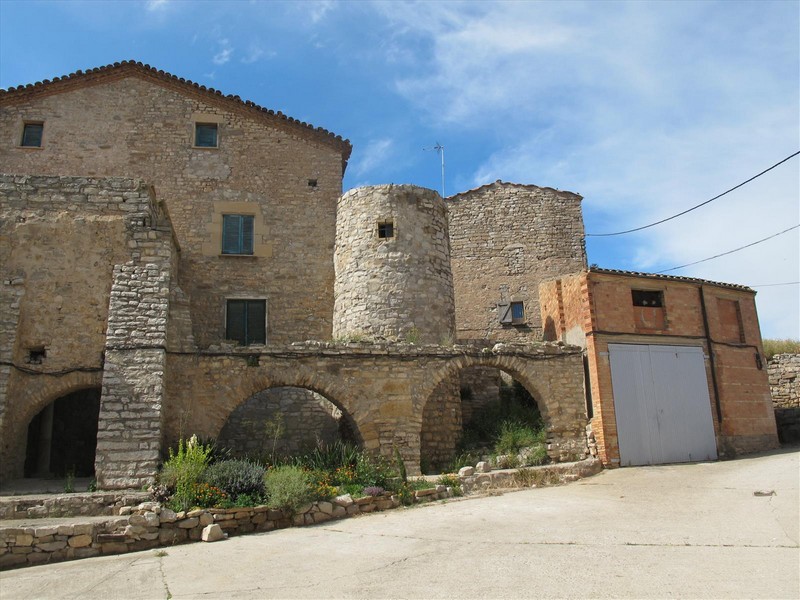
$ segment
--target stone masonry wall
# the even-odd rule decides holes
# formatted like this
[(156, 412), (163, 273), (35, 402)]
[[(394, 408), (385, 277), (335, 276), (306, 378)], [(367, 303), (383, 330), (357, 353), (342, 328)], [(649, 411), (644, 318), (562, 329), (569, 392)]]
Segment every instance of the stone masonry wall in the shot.
[[(98, 384), (104, 361), (117, 360), (112, 354), (116, 345), (134, 340), (138, 344), (160, 343), (161, 338), (153, 340), (147, 327), (163, 327), (148, 319), (147, 311), (125, 305), (128, 327), (112, 327), (112, 348), (106, 348), (106, 335), (112, 286), (126, 264), (134, 280), (151, 271), (169, 270), (173, 254), (170, 228), (149, 187), (140, 181), (118, 178), (61, 177), (0, 175), (0, 208), (4, 270), (11, 283), (3, 287), (3, 302), (16, 307), (19, 316), (15, 327), (3, 327), (2, 347), (3, 356), (10, 356), (9, 374), (0, 403), (4, 407), (2, 423), (2, 478), (22, 476), (28, 423), (42, 408), (63, 395)], [(117, 438), (122, 434), (101, 417), (101, 435)], [(158, 294), (166, 289), (164, 276), (160, 275)], [(29, 359), (32, 350), (44, 353), (36, 361)], [(153, 289), (140, 286), (139, 290), (152, 295)]]
[[(451, 259), (455, 294), (457, 339), (491, 339), (495, 340), (542, 339), (542, 327), (537, 290), (541, 281), (586, 268), (583, 224), (581, 212), (581, 197), (572, 193), (529, 185), (508, 184), (499, 181), (448, 198)], [(510, 302), (524, 302), (524, 322), (519, 324), (500, 324), (497, 305)]]
[[(442, 343), (444, 339), (452, 342), (454, 330), (454, 310), (446, 206), (436, 191), (409, 185), (382, 185), (351, 190), (341, 197), (338, 208), (336, 248), (334, 258), (336, 276), (333, 332), (335, 338), (358, 336), (395, 339), (399, 337), (415, 343)], [(379, 238), (380, 224), (392, 224), (391, 237)]]
[[(180, 248), (180, 285), (191, 308), (194, 339), (201, 348), (224, 341), (226, 298), (267, 298), (268, 343), (286, 343), (297, 340), (330, 338), (333, 302), (333, 254), (337, 198), (341, 195), (342, 165), (350, 145), (328, 134), (200, 88), (145, 68), (129, 65), (50, 84), (40, 92), (37, 87), (0, 94), (0, 163), (6, 172), (56, 175), (117, 176), (138, 178), (153, 185), (168, 207)], [(221, 255), (220, 229), (223, 213), (248, 214), (255, 216), (255, 255)], [(23, 121), (27, 119), (45, 123), (42, 148), (19, 147)], [(195, 122), (218, 124), (218, 148), (193, 147)], [(95, 234), (75, 232), (76, 240)], [(106, 265), (120, 263), (103, 259)]]
[(322, 396), (311, 391), (298, 388), (280, 387), (263, 391), (254, 395), (233, 411), (223, 427), (216, 441), (218, 445), (228, 449), (236, 456), (264, 457), (270, 455), (274, 450), (277, 455), (288, 454), (297, 454), (319, 444), (330, 444), (339, 439), (339, 421), (342, 412)]
[(772, 400), (775, 408), (800, 408), (800, 354), (777, 354), (769, 361), (767, 367)]

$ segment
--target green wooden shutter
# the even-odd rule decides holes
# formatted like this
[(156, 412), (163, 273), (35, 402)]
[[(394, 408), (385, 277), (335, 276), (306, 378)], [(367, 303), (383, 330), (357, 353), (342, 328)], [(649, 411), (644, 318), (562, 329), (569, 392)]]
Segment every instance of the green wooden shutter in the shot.
[(266, 344), (266, 329), (265, 325), (266, 309), (266, 302), (262, 300), (255, 300), (247, 302), (247, 344)]
[(223, 254), (239, 254), (241, 251), (240, 235), (241, 221), (241, 215), (223, 215), (223, 246), (222, 250)]
[(247, 345), (246, 328), (246, 313), (247, 303), (243, 300), (227, 300), (226, 323), (226, 339), (236, 341), (243, 345)]
[(241, 241), (240, 254), (253, 254), (254, 226), (254, 217), (251, 215), (241, 215)]

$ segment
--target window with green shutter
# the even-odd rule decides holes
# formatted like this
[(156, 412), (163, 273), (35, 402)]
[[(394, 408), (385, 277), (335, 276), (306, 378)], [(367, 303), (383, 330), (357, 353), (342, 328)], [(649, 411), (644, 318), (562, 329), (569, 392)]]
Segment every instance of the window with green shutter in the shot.
[(222, 254), (253, 255), (254, 223), (254, 215), (223, 215)]
[(227, 301), (226, 314), (226, 339), (235, 341), (244, 346), (266, 343), (266, 300), (253, 300), (231, 299)]

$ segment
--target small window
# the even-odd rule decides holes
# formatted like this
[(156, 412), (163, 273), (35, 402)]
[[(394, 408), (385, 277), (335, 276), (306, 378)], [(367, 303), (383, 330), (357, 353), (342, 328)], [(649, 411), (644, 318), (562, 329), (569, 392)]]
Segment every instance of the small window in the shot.
[(383, 222), (378, 224), (378, 238), (384, 239), (389, 238), (394, 238), (394, 233), (393, 222)]
[(223, 228), (222, 253), (236, 255), (253, 255), (254, 226), (254, 215), (223, 215)]
[(42, 147), (43, 127), (43, 123), (25, 123), (24, 126), (20, 145), (24, 147)]
[(197, 147), (209, 147), (213, 148), (218, 147), (218, 127), (216, 123), (195, 123), (195, 140), (194, 145)]
[(514, 324), (516, 325), (525, 323), (524, 302), (520, 301), (515, 302), (497, 304), (499, 320), (501, 324)]
[(266, 300), (227, 300), (226, 313), (226, 339), (235, 341), (244, 346), (266, 343)]
[(660, 291), (638, 290), (632, 290), (632, 300), (634, 306), (647, 307), (663, 307), (663, 293)]

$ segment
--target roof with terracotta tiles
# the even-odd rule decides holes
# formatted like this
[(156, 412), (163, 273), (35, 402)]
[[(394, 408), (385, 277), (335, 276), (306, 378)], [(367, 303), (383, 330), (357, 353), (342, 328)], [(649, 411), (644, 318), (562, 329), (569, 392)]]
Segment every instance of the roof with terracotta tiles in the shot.
[(577, 197), (582, 200), (583, 199), (581, 195), (573, 192), (547, 187), (543, 187), (532, 184), (523, 184), (503, 181), (498, 179), (494, 182), (489, 183), (464, 191), (452, 195), (446, 198), (446, 200), (454, 200), (461, 196), (468, 195), (484, 189), (495, 186), (512, 187), (531, 189), (549, 190), (558, 194), (566, 194)]
[(757, 293), (753, 289), (744, 285), (718, 282), (697, 278), (667, 275), (662, 274), (638, 272), (612, 269), (607, 269), (591, 266), (588, 271), (592, 273), (623, 276), (642, 278), (689, 283), (697, 284), (710, 285), (744, 291), (752, 293)]
[(231, 108), (245, 111), (255, 118), (260, 118), (279, 128), (289, 128), (295, 132), (331, 146), (342, 153), (344, 167), (349, 159), (353, 147), (349, 141), (329, 131), (295, 119), (278, 111), (274, 111), (258, 105), (251, 101), (243, 100), (237, 95), (225, 95), (220, 91), (171, 74), (139, 62), (128, 60), (86, 70), (82, 70), (63, 76), (0, 90), (0, 105), (23, 101), (36, 96), (54, 94), (133, 75), (180, 89), (186, 92), (201, 96), (207, 101), (224, 104)]

